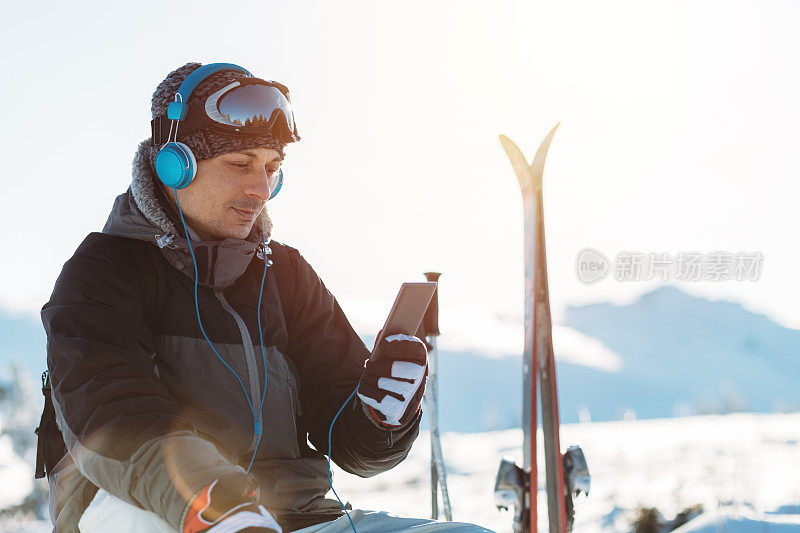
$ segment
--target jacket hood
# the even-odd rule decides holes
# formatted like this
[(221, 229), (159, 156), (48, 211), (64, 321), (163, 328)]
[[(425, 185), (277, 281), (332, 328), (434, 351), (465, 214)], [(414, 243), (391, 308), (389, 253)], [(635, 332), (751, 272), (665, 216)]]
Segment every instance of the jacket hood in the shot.
[[(131, 184), (127, 191), (117, 196), (102, 232), (109, 235), (146, 241), (158, 246), (169, 263), (194, 281), (195, 275), (193, 261), (188, 241), (177, 213), (174, 209), (161, 188), (156, 185), (156, 177), (152, 160), (154, 149), (149, 138), (139, 144), (133, 163)], [(228, 238), (212, 241), (190, 241), (197, 262), (198, 284), (215, 289), (223, 289), (232, 285), (244, 272), (255, 255), (261, 260), (272, 252), (268, 246), (271, 240), (272, 223), (265, 205), (262, 213), (265, 226), (262, 231), (261, 217), (257, 218), (247, 239)]]

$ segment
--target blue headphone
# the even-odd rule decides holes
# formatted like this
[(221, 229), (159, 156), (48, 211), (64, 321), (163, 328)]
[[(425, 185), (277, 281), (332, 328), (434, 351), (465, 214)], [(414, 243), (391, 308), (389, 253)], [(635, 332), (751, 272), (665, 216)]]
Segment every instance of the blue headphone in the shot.
[[(185, 144), (177, 141), (177, 132), (179, 123), (185, 119), (188, 113), (188, 100), (194, 90), (204, 79), (221, 70), (237, 70), (252, 77), (251, 72), (240, 66), (229, 63), (212, 63), (200, 67), (194, 71), (183, 81), (175, 95), (175, 101), (168, 104), (167, 118), (171, 120), (169, 134), (166, 144), (161, 148), (157, 154), (155, 165), (158, 178), (169, 188), (182, 189), (188, 186), (197, 173), (197, 161), (190, 148)], [(282, 186), (283, 171), (279, 168), (279, 178), (277, 186), (268, 199), (275, 198)]]

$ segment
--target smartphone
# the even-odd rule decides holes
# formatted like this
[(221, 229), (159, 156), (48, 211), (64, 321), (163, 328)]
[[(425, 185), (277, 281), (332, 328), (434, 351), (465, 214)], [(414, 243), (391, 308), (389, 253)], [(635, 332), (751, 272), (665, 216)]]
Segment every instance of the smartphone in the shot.
[(376, 339), (371, 358), (373, 360), (381, 360), (381, 355), (378, 349), (383, 338), (396, 334), (415, 335), (419, 328), (436, 289), (438, 282), (407, 282), (402, 284), (388, 317), (381, 331)]

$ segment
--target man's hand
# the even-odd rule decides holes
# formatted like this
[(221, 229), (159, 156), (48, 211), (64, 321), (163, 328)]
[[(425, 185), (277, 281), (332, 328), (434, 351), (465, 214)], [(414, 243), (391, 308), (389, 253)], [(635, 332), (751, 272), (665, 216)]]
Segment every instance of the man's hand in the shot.
[(414, 336), (398, 334), (386, 337), (379, 347), (382, 357), (380, 361), (368, 360), (365, 374), (360, 385), (358, 395), (372, 418), (378, 425), (389, 428), (403, 425), (411, 420), (419, 409), (424, 392), (428, 369), (427, 362), (427, 347), (423, 341)]
[(257, 483), (249, 476), (235, 475), (217, 479), (200, 491), (199, 495), (191, 502), (184, 524), (183, 533), (263, 532), (282, 533), (281, 527), (263, 506), (257, 504)]

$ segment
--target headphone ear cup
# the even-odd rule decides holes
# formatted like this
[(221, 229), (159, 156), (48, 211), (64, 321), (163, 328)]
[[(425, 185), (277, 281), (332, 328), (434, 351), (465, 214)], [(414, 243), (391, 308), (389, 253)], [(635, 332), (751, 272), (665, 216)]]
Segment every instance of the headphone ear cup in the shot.
[(282, 169), (279, 169), (279, 178), (278, 183), (274, 191), (273, 191), (268, 199), (269, 200), (273, 199), (278, 193), (280, 190), (282, 186), (283, 178), (283, 173)]
[(190, 148), (182, 142), (168, 142), (159, 151), (157, 155), (155, 164), (157, 177), (169, 188), (183, 189), (189, 184), (195, 176), (197, 167), (196, 159)]

